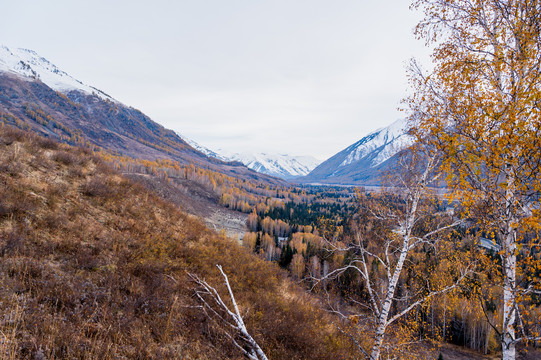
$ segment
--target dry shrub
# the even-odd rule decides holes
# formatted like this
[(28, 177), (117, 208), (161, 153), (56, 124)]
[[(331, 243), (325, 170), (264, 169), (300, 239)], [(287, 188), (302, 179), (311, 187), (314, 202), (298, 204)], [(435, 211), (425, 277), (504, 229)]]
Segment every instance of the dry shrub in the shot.
[(34, 212), (39, 202), (36, 198), (29, 195), (28, 192), (18, 188), (13, 188), (10, 186), (0, 186), (0, 220), (3, 218), (10, 218), (16, 220), (20, 220)]
[(0, 163), (0, 172), (6, 173), (8, 175), (12, 177), (19, 176), (22, 171), (22, 167), (20, 163), (15, 161), (10, 161), (6, 163)]
[(10, 145), (14, 143), (15, 142), (21, 142), (28, 138), (34, 137), (31, 134), (15, 128), (10, 126), (5, 126), (1, 128), (0, 143), (2, 143), (6, 145)]
[(18, 251), (22, 249), (24, 245), (25, 236), (21, 231), (12, 231), (4, 235), (0, 234), (0, 256), (4, 256), (7, 254), (14, 254), (18, 253)]
[(37, 143), (42, 149), (53, 150), (57, 150), (59, 147), (59, 142), (54, 139), (49, 137), (45, 138), (39, 137), (37, 141)]
[(114, 195), (115, 191), (108, 182), (106, 177), (101, 176), (97, 176), (91, 178), (81, 186), (81, 194), (92, 197), (108, 197)]
[(7, 203), (4, 199), (0, 198), (0, 220), (2, 217), (6, 217), (13, 212), (10, 204)]
[(46, 190), (46, 194), (47, 198), (54, 197), (58, 197), (65, 196), (66, 194), (69, 190), (69, 185), (66, 183), (56, 181), (58, 182), (53, 182), (48, 184), (48, 186)]
[(58, 257), (65, 257), (66, 254), (71, 257), (78, 254), (82, 247), (79, 241), (73, 241), (73, 239), (63, 238), (59, 238), (56, 242), (52, 243), (51, 252), (55, 253)]
[(92, 156), (93, 158), (93, 153), (91, 149), (85, 146), (76, 146), (78, 147), (73, 147), (73, 152), (78, 156), (84, 159), (88, 159), (89, 160)]
[(34, 169), (45, 169), (49, 170), (53, 169), (56, 165), (51, 159), (46, 156), (44, 152), (40, 149), (35, 149), (37, 150), (32, 152), (33, 155), (29, 162), (29, 166)]
[(6, 148), (8, 149), (2, 149), (2, 153), (0, 153), (0, 173), (5, 173), (10, 176), (17, 176), (22, 172), (23, 168), (20, 157), (21, 149), (20, 143), (14, 143)]
[(69, 177), (74, 178), (80, 178), (84, 177), (84, 173), (82, 169), (79, 167), (69, 167), (68, 170)]
[(99, 258), (95, 256), (91, 249), (83, 248), (75, 252), (75, 261), (76, 265), (79, 269), (92, 271), (96, 269), (100, 266)]
[(73, 154), (69, 152), (65, 151), (58, 151), (53, 155), (52, 159), (57, 162), (68, 166), (70, 165), (77, 164), (78, 160), (78, 158)]
[(105, 163), (102, 159), (95, 157), (93, 157), (92, 160), (95, 164), (95, 172), (98, 174), (106, 175), (117, 174), (117, 171), (112, 168), (109, 164)]
[[(64, 228), (66, 225), (68, 220), (66, 218), (63, 214), (61, 214), (54, 212), (50, 212), (46, 214), (45, 214), (42, 220), (43, 224), (43, 226), (50, 229), (54, 229), (58, 230)], [(53, 208), (54, 206), (49, 205)]]

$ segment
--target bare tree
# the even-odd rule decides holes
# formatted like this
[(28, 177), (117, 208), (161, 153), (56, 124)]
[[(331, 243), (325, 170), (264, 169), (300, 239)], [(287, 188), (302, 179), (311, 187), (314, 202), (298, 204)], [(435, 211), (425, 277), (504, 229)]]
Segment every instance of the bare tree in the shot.
[[(437, 169), (437, 155), (426, 151), (413, 151), (402, 158), (399, 166), (400, 172), (392, 194), (397, 201), (393, 204), (389, 203), (368, 208), (372, 218), (390, 225), (390, 230), (378, 236), (372, 231), (357, 231), (354, 241), (344, 247), (332, 242), (327, 242), (332, 252), (347, 252), (350, 258), (349, 262), (331, 272), (321, 280), (340, 276), (351, 269), (360, 275), (360, 286), (364, 287), (369, 303), (369, 316), (370, 328), (375, 328), (370, 350), (363, 348), (357, 340), (357, 346), (366, 358), (374, 360), (379, 359), (384, 345), (384, 339), (389, 326), (401, 319), (412, 310), (437, 295), (451, 291), (456, 288), (473, 269), (468, 265), (455, 266), (455, 281), (438, 281), (433, 283), (428, 274), (422, 287), (416, 289), (414, 294), (397, 297), (397, 287), (407, 261), (415, 250), (423, 246), (432, 248), (437, 251), (442, 234), (461, 224), (462, 220), (456, 218), (449, 212), (432, 213), (430, 206), (426, 206), (427, 200), (432, 192), (431, 186), (435, 184), (439, 176)], [(374, 264), (383, 266), (383, 276), (374, 273)], [(431, 222), (431, 230), (425, 231), (426, 226), (419, 225), (428, 218)], [(356, 301), (359, 311), (358, 316), (363, 316), (362, 305)], [(351, 315), (347, 316), (339, 310), (333, 310), (350, 319)]]
[(266, 355), (258, 344), (248, 331), (241, 315), (227, 276), (220, 265), (216, 265), (224, 279), (232, 305), (232, 309), (225, 303), (215, 288), (209, 285), (206, 281), (201, 279), (196, 274), (188, 274), (199, 287), (195, 292), (196, 296), (202, 303), (202, 307), (209, 319), (216, 321), (224, 325), (227, 330), (224, 329), (225, 334), (229, 337), (235, 346), (246, 356), (250, 359), (257, 360), (267, 360)]

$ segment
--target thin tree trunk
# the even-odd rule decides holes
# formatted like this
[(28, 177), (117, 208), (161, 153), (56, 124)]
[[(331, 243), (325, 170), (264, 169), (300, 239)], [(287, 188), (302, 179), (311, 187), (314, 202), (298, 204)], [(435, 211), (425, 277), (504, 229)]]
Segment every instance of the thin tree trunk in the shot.
[(405, 239), (403, 249), (397, 264), (392, 278), (388, 288), (387, 294), (380, 313), (377, 323), (375, 341), (371, 352), (370, 359), (375, 360), (379, 359), (384, 336), (388, 322), (389, 313), (399, 277), (408, 252), (404, 250), (409, 246), (409, 241)]
[(447, 298), (445, 295), (444, 299), (443, 316), (443, 342), (447, 341), (446, 340), (446, 306)]
[(404, 264), (409, 251), (410, 241), (410, 233), (412, 225), (414, 221), (416, 209), (418, 204), (419, 197), (417, 194), (416, 197), (412, 204), (410, 215), (407, 220), (405, 226), (405, 235), (404, 233), (402, 248), (400, 256), (395, 267), (393, 275), (389, 284), (385, 299), (378, 318), (375, 339), (371, 352), (370, 359), (375, 360), (379, 359), (385, 332), (388, 325), (389, 314), (395, 293), (397, 284)]
[(505, 238), (504, 279), (504, 295), (503, 318), (502, 351), (502, 360), (514, 360), (516, 356), (515, 343), (515, 331), (514, 327), (515, 323), (515, 296), (514, 292), (516, 281), (516, 243), (514, 237), (515, 232), (513, 230), (509, 232)]
[(397, 284), (403, 268), (405, 261), (410, 250), (411, 233), (415, 220), (418, 205), (426, 184), (427, 177), (432, 169), (434, 159), (430, 159), (430, 161), (422, 176), (418, 187), (414, 191), (411, 207), (405, 220), (404, 227), (403, 241), (400, 255), (395, 267), (394, 272), (389, 284), (383, 305), (379, 314), (377, 324), (375, 340), (371, 352), (370, 359), (375, 360), (379, 359), (386, 329), (389, 324), (389, 314), (391, 306), (393, 302)]
[(515, 299), (516, 277), (516, 232), (515, 225), (517, 222), (515, 216), (511, 213), (514, 206), (515, 194), (514, 173), (512, 168), (508, 164), (507, 175), (506, 204), (505, 216), (506, 214), (506, 226), (503, 238), (503, 259), (504, 292), (502, 342), (502, 360), (514, 360), (516, 356), (515, 343), (515, 331), (514, 327), (515, 323)]

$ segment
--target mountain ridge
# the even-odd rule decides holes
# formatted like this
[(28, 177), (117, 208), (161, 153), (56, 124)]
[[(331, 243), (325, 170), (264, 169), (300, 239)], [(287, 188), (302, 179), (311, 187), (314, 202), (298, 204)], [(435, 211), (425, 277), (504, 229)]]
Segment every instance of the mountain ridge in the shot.
[(45, 136), (70, 143), (89, 143), (117, 154), (149, 160), (163, 159), (177, 161), (182, 164), (193, 164), (229, 175), (246, 179), (257, 179), (264, 182), (280, 183), (280, 180), (255, 172), (239, 163), (226, 162), (208, 156), (195, 149), (174, 132), (155, 122), (139, 110), (121, 103), (102, 91), (79, 81), (33, 51), (25, 49), (10, 49), (4, 45), (0, 47), (0, 121), (19, 127), (24, 127)]
[(95, 94), (105, 99), (117, 102), (114, 98), (102, 91), (92, 86), (83, 83), (60, 69), (49, 61), (32, 50), (21, 48), (11, 49), (4, 45), (0, 45), (0, 71), (21, 75), (27, 78), (41, 81), (54, 90), (62, 92), (67, 92), (75, 90), (81, 91), (91, 95)]
[(308, 175), (321, 161), (311, 156), (300, 156), (284, 154), (268, 153), (236, 153), (228, 156), (229, 159), (241, 162), (248, 167), (256, 171), (270, 175), (280, 177), (289, 180), (302, 176)]
[(385, 127), (375, 130), (323, 162), (307, 175), (295, 181), (302, 183), (313, 183), (347, 185), (380, 185), (380, 175), (394, 166), (396, 157), (399, 153), (413, 143), (413, 137), (408, 134), (408, 122), (404, 119), (400, 119)]
[(233, 153), (220, 150), (216, 151), (210, 149), (196, 142), (177, 132), (180, 137), (194, 148), (208, 156), (227, 162), (237, 162), (242, 164), (255, 171), (272, 176), (288, 180), (307, 175), (318, 165), (323, 162), (313, 157), (305, 155), (301, 156), (293, 155), (263, 152), (253, 153), (248, 152), (238, 153)]

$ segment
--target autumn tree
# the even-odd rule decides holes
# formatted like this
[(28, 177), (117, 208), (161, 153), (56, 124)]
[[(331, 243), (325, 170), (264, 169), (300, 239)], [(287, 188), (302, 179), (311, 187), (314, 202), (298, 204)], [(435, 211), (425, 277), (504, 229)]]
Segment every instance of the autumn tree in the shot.
[[(428, 302), (434, 297), (455, 290), (470, 273), (472, 269), (461, 252), (449, 246), (453, 228), (462, 223), (452, 212), (436, 211), (439, 201), (433, 195), (433, 188), (439, 176), (437, 169), (438, 160), (437, 153), (426, 149), (416, 148), (407, 153), (398, 164), (399, 173), (394, 175), (395, 185), (379, 195), (365, 196), (361, 194), (361, 217), (353, 240), (348, 243), (327, 242), (330, 250), (336, 253), (346, 252), (346, 262), (318, 280), (325, 280), (353, 272), (360, 277), (358, 287), (364, 291), (370, 313), (367, 318), (363, 302), (352, 299), (357, 309), (355, 314), (347, 314), (337, 308), (332, 309), (346, 319), (365, 319), (361, 337), (370, 340), (363, 346), (355, 334), (348, 333), (366, 359), (376, 360), (381, 358), (383, 350), (391, 348), (400, 341), (394, 337), (391, 343), (385, 339), (392, 325), (404, 320), (409, 312)], [(417, 272), (419, 281), (406, 281), (407, 273)], [(429, 263), (426, 256), (438, 259)]]
[(503, 292), (500, 302), (502, 310), (499, 324), (494, 325), (501, 336), (503, 359), (514, 359), (517, 342), (540, 339), (532, 322), (537, 320), (528, 315), (531, 295), (539, 290), (539, 264), (534, 255), (540, 251), (537, 234), (539, 223), (539, 199), (541, 187), (541, 120), (540, 116), (541, 86), (541, 2), (534, 0), (415, 0), (412, 7), (424, 12), (424, 18), (416, 28), (417, 35), (433, 45), (434, 70), (425, 75), (414, 61), (410, 72), (415, 94), (408, 100), (413, 119), (417, 124), (417, 134), (426, 139), (443, 154), (443, 167), (448, 174), (447, 179), (453, 198), (459, 200), (477, 216), (482, 231), (499, 246), (500, 282)]

